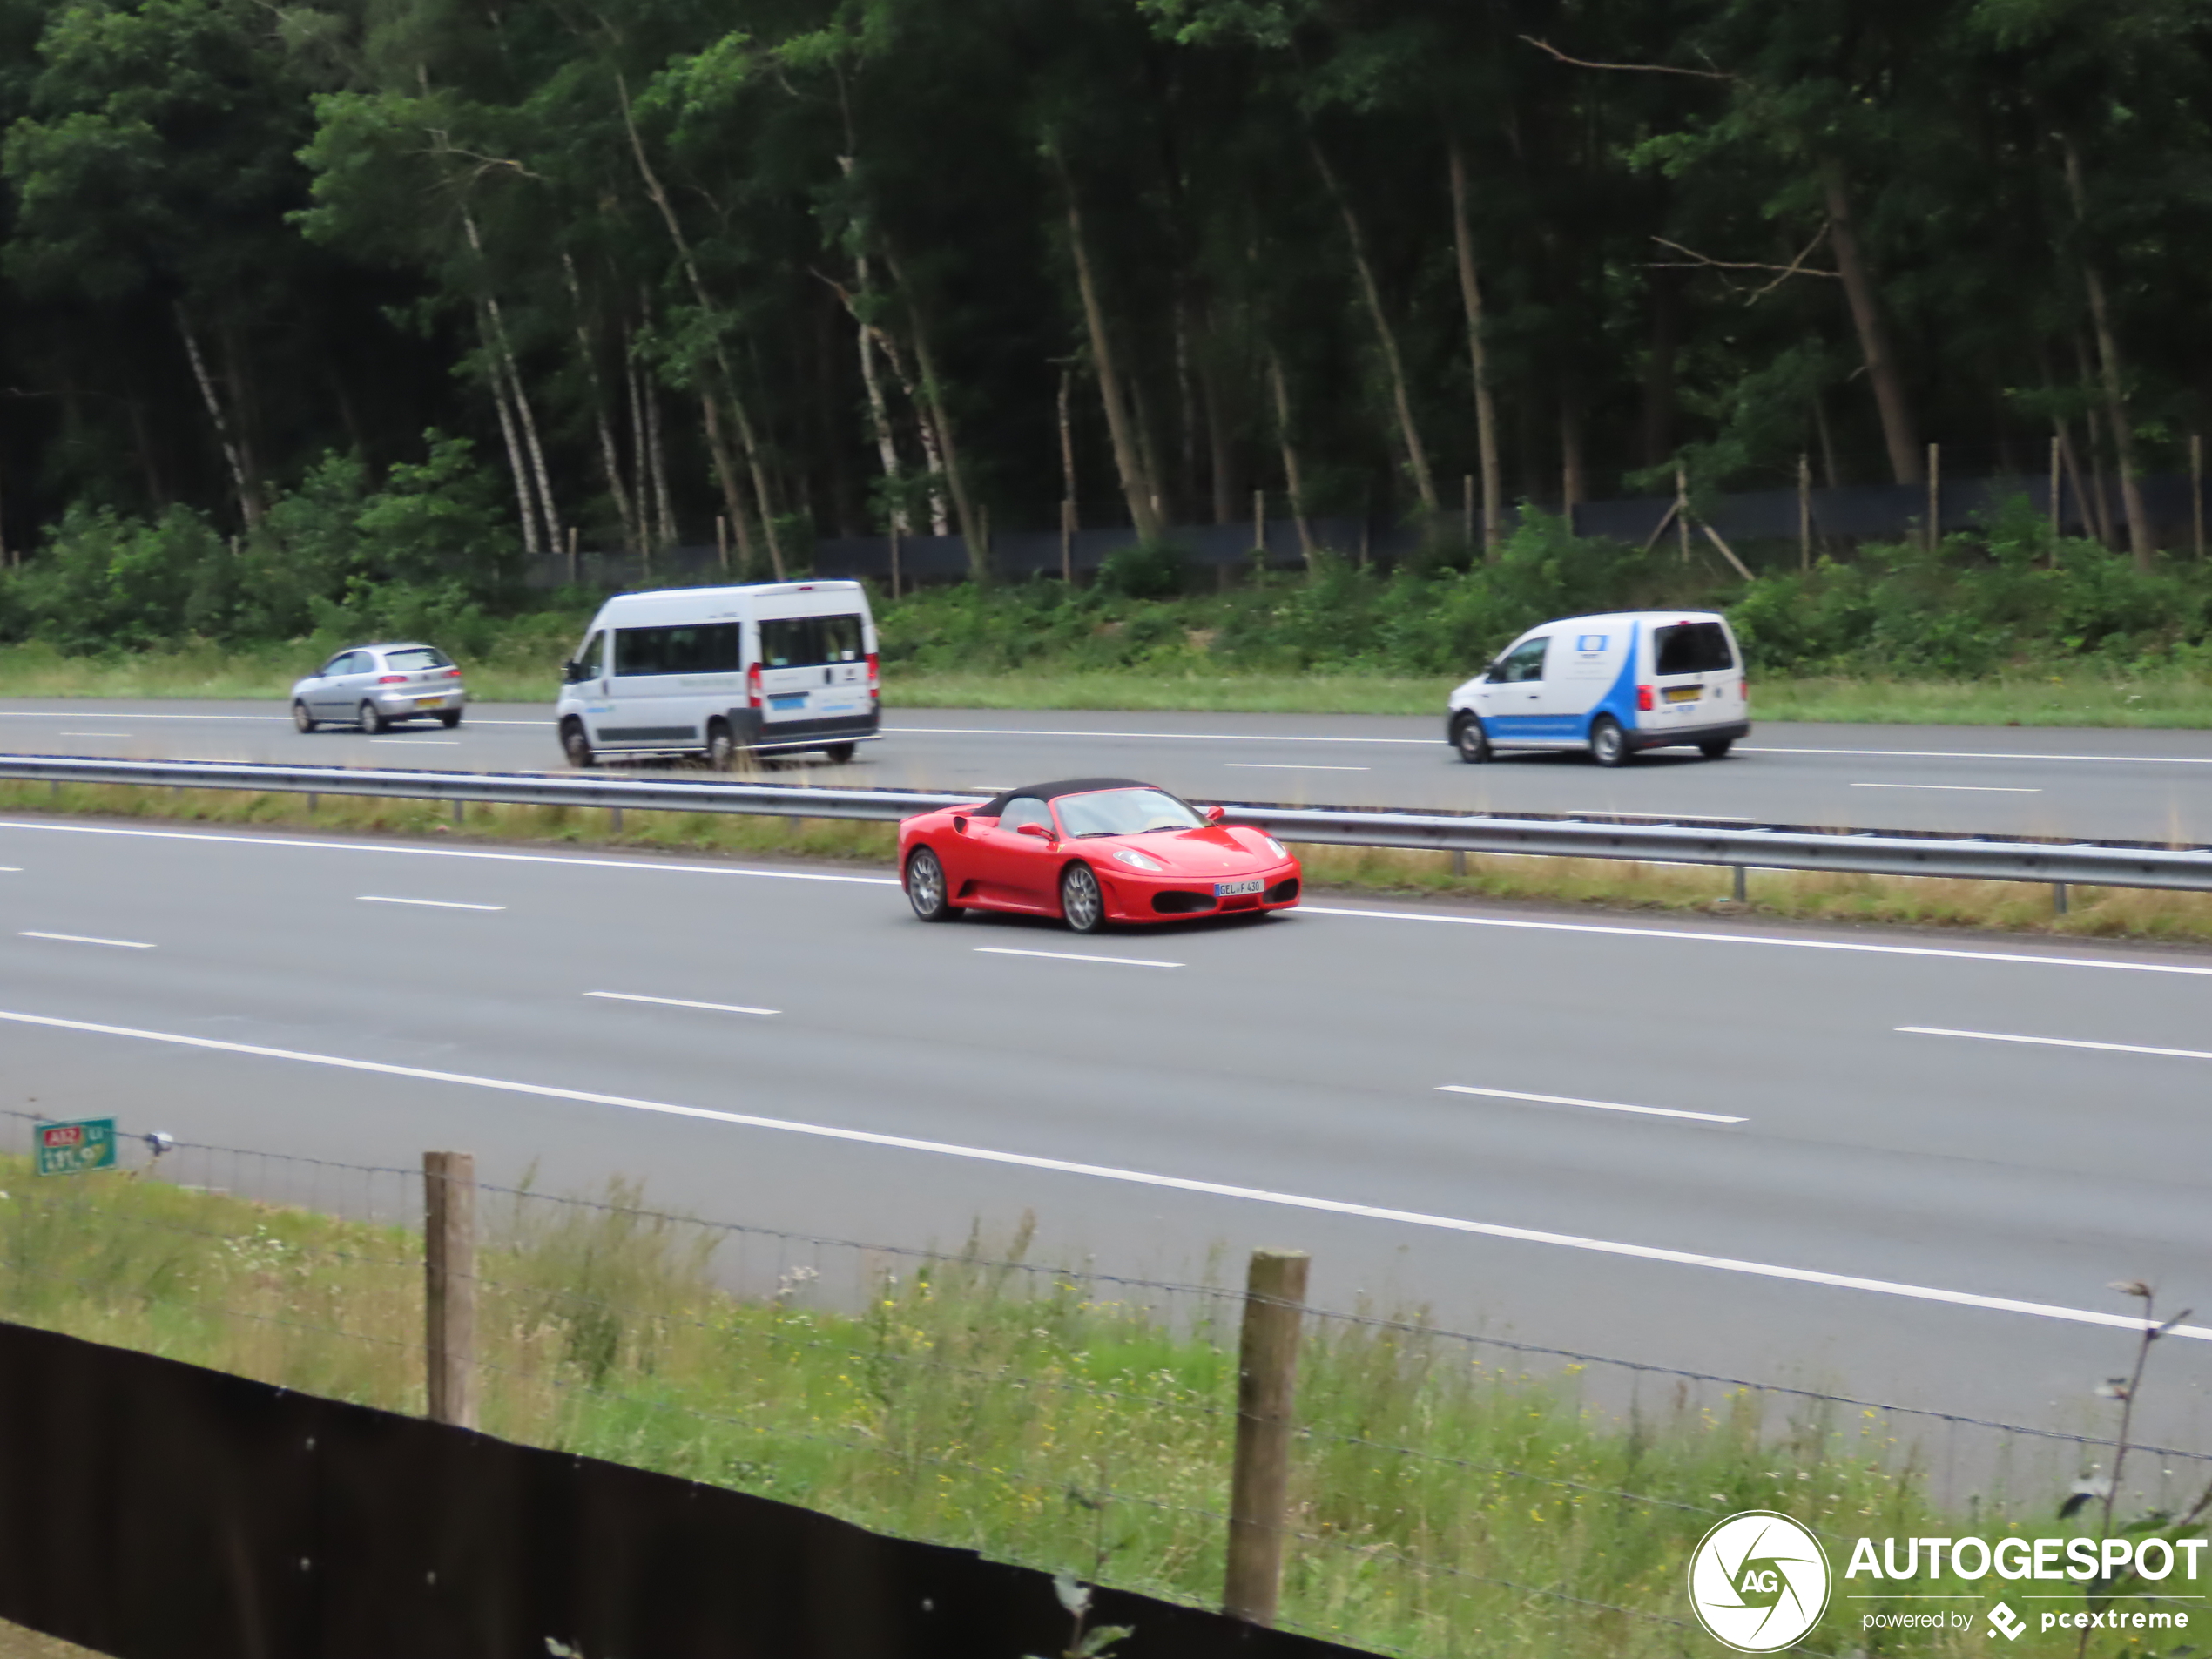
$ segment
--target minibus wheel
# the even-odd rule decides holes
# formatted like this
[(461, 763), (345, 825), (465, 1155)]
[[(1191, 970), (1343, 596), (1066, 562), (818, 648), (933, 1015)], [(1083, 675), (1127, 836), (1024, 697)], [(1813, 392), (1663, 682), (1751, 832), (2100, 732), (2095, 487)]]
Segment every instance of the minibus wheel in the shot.
[(573, 766), (579, 768), (590, 768), (596, 765), (596, 758), (581, 720), (571, 718), (564, 722), (561, 729), (562, 745), (567, 759)]
[(854, 743), (847, 742), (826, 745), (823, 752), (830, 764), (841, 765), (849, 763), (855, 756), (857, 746)]
[(1597, 765), (1608, 768), (1622, 765), (1630, 758), (1631, 753), (1623, 732), (1618, 722), (1609, 716), (1601, 716), (1592, 725), (1590, 734), (1590, 753)]
[(1481, 764), (1492, 759), (1492, 751), (1485, 732), (1479, 719), (1472, 714), (1463, 713), (1453, 722), (1452, 741), (1460, 759), (1467, 764)]
[(738, 748), (726, 720), (717, 718), (708, 723), (706, 732), (706, 758), (711, 769), (719, 772), (729, 772), (734, 768)]

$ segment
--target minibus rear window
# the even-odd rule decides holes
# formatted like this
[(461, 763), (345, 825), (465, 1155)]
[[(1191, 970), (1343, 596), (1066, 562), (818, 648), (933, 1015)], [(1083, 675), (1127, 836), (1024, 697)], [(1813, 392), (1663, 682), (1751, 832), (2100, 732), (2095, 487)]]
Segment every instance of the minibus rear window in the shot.
[(761, 662), (765, 668), (811, 667), (860, 661), (865, 651), (860, 616), (854, 614), (765, 619), (759, 624)]
[(735, 673), (742, 668), (738, 624), (726, 623), (616, 630), (614, 674), (623, 677)]
[(1724, 627), (1717, 622), (1687, 622), (1655, 628), (1656, 673), (1661, 677), (1729, 671), (1737, 665)]

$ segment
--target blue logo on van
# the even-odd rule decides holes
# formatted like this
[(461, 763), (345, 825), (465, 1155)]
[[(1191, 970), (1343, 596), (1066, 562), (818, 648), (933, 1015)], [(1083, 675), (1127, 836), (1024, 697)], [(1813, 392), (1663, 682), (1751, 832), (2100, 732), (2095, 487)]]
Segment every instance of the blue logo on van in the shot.
[(1593, 653), (1602, 652), (1606, 648), (1608, 637), (1602, 635), (1582, 635), (1577, 637), (1575, 647), (1578, 652)]

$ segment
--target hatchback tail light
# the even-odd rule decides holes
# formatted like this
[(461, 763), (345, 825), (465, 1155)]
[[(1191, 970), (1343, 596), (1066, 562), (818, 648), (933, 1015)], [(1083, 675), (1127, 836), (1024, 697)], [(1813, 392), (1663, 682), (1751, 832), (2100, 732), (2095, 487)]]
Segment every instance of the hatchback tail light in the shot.
[(873, 651), (866, 654), (867, 688), (873, 698), (880, 695), (879, 655)]
[(762, 685), (762, 671), (759, 664), (756, 662), (748, 668), (745, 683), (747, 704), (750, 708), (759, 711), (764, 705)]
[(408, 677), (405, 675), (391, 674), (380, 677), (375, 683), (381, 685), (406, 684)]
[(1655, 707), (1655, 693), (1653, 686), (1646, 684), (1637, 686), (1636, 703), (1638, 711), (1652, 711)]
[(462, 671), (457, 666), (449, 668), (444, 672), (444, 678), (462, 678)]

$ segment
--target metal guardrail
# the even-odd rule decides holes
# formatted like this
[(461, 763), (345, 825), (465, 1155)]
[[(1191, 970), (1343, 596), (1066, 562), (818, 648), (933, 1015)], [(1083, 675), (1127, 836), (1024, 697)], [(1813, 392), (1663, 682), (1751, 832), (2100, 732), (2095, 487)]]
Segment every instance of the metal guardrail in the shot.
[[(2212, 892), (2212, 849), (1905, 835), (1783, 827), (1751, 828), (1228, 804), (1234, 821), (1264, 828), (1286, 840), (1312, 844), (1703, 864), (1730, 867), (1959, 878)], [(718, 813), (884, 821), (982, 799), (976, 793), (803, 787), (714, 780), (664, 781), (572, 774), (509, 774), (36, 756), (0, 756), (0, 779), (358, 796), (597, 808)]]

